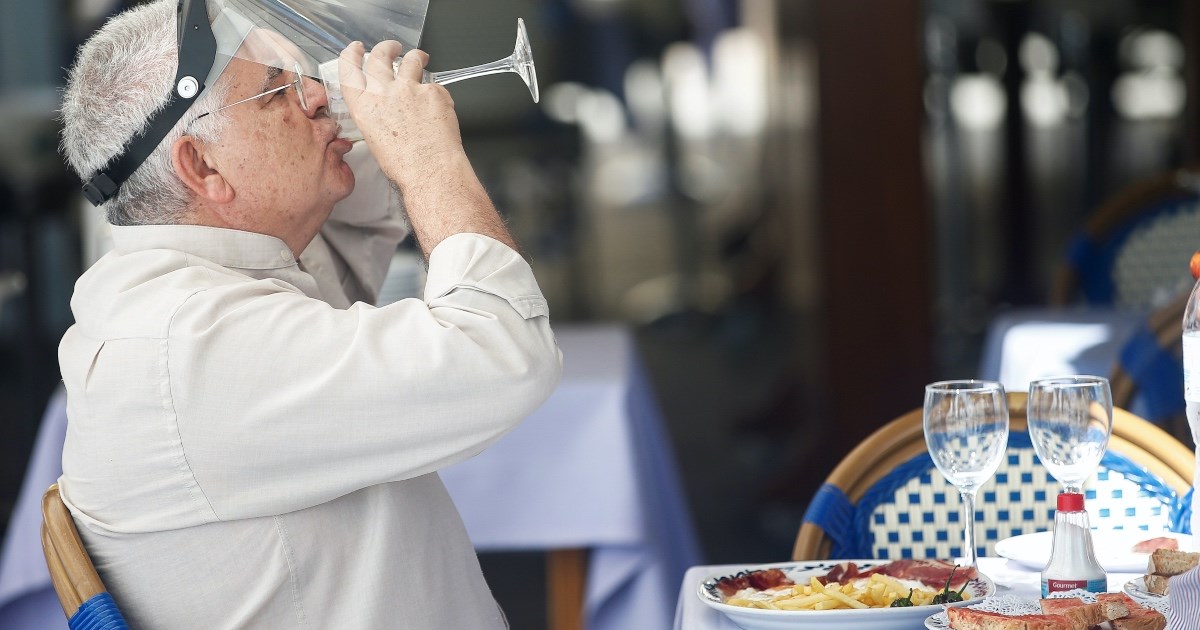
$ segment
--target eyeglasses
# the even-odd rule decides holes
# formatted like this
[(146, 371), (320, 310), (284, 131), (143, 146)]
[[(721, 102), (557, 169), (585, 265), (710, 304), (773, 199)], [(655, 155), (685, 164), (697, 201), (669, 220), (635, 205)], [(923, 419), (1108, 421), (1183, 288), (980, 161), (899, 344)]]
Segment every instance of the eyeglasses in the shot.
[(193, 119), (193, 122), (202, 118), (219, 112), (227, 108), (292, 88), (294, 88), (298, 98), (301, 107), (304, 111), (308, 111), (308, 104), (304, 87), (304, 76), (298, 64), (293, 67), (295, 79), (288, 83), (265, 91), (250, 97), (223, 106), (211, 111), (202, 114)]

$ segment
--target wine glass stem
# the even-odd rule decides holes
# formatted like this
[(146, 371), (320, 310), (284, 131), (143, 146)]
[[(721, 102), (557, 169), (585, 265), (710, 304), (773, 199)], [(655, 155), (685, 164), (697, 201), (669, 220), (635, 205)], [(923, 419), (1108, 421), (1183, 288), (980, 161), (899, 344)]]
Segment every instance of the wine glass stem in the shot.
[(428, 73), (426, 81), (444, 85), (470, 78), (512, 71), (512, 57), (466, 68)]
[(975, 540), (975, 505), (976, 491), (972, 490), (960, 490), (961, 501), (963, 512), (964, 534), (963, 538), (964, 544), (964, 555), (970, 567), (977, 567), (977, 556)]

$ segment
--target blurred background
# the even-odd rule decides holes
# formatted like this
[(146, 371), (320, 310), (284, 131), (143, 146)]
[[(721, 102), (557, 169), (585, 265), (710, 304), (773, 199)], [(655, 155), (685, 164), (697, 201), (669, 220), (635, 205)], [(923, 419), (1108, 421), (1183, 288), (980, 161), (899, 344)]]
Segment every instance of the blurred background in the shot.
[[(921, 404), (922, 386), (933, 379), (977, 376), (990, 321), (1015, 308), (1046, 305), (1075, 237), (1106, 199), (1143, 178), (1188, 166), (1200, 147), (1196, 108), (1200, 54), (1200, 4), (1179, 0), (432, 0), (422, 43), (436, 71), (487, 62), (511, 50), (514, 18), (526, 19), (543, 92), (538, 106), (512, 74), (473, 80), (451, 86), (469, 156), (533, 263), (556, 322), (619, 322), (633, 330), (673, 446), (707, 563), (785, 560), (812, 492), (846, 452), (884, 422)], [(57, 93), (77, 45), (110, 14), (129, 4), (104, 0), (0, 0), (0, 398), (0, 531), (17, 493), (43, 410), (57, 383), (56, 342), (72, 321), (68, 304), (73, 282), (89, 259), (89, 212), (56, 152)], [(484, 560), (489, 572), (541, 566), (515, 557)], [(1173, 296), (1163, 293), (1130, 307), (1149, 310)], [(1187, 255), (1176, 262), (1186, 284)]]

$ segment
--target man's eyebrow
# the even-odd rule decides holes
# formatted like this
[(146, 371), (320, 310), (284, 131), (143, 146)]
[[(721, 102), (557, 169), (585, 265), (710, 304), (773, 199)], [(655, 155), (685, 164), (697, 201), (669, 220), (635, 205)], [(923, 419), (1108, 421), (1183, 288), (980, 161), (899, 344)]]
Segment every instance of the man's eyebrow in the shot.
[(267, 91), (278, 77), (282, 74), (283, 70), (277, 67), (269, 66), (263, 81), (260, 91)]

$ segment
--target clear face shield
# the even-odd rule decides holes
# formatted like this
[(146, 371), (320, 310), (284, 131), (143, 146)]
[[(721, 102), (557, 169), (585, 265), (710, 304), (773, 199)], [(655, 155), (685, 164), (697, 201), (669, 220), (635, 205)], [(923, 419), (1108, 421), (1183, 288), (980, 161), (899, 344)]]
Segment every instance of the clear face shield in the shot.
[[(361, 139), (342, 98), (338, 78), (338, 56), (352, 42), (360, 40), (368, 51), (382, 40), (397, 40), (406, 51), (419, 45), (430, 0), (340, 0), (333, 2), (318, 0), (209, 0), (210, 6), (219, 9), (212, 26), (217, 43), (216, 63), (209, 75), (209, 84), (217, 78), (231, 57), (297, 72), (321, 80), (327, 91), (330, 115), (340, 124), (342, 137), (352, 140)], [(536, 103), (539, 97), (536, 77), (529, 40), (522, 20), (518, 20), (517, 38), (513, 53), (508, 58), (470, 68), (425, 74), (424, 81), (445, 84), (473, 77), (504, 72), (514, 72), (521, 76)]]
[(340, 125), (344, 135), (358, 136), (341, 96), (337, 76), (337, 58), (351, 42), (360, 41), (369, 48), (382, 40), (398, 40), (406, 50), (418, 46), (430, 0), (340, 0), (333, 2), (318, 0), (208, 0), (210, 8), (216, 10), (212, 26), (217, 45), (215, 62), (206, 82), (210, 86), (233, 57), (264, 65), (297, 72), (322, 81), (328, 87), (330, 113)]
[[(312, 77), (319, 78), (318, 68), (322, 64), (335, 60), (352, 41), (361, 41), (369, 48), (377, 42), (390, 39), (399, 41), (406, 49), (418, 47), (430, 0), (340, 0), (333, 2), (318, 0), (209, 0), (210, 7), (218, 10), (213, 24), (218, 56), (235, 57), (266, 65), (277, 65), (280, 61), (272, 57), (277, 51), (241, 47), (242, 41), (252, 28), (263, 29), (277, 34), (291, 45), (290, 55), (300, 57)], [(292, 70), (289, 62), (283, 69)]]

